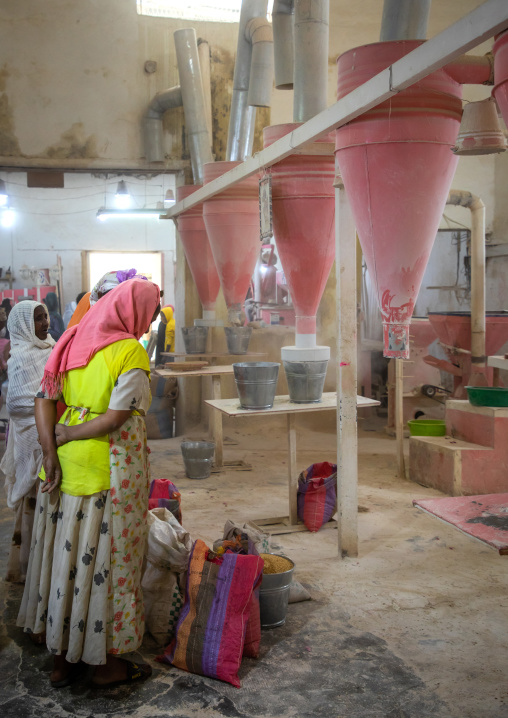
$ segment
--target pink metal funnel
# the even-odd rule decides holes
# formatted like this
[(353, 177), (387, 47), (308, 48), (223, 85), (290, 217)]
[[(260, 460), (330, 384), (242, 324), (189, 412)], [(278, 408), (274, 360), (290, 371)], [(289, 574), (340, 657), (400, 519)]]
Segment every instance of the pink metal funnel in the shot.
[[(203, 204), (198, 204), (180, 215), (178, 219), (178, 230), (188, 264), (196, 286), (203, 309), (203, 320), (214, 323), (215, 317), (215, 305), (220, 287), (220, 283), (209, 242), (203, 217)], [(201, 187), (199, 184), (177, 187), (177, 201), (180, 201), (194, 192)]]
[[(316, 343), (316, 313), (335, 257), (334, 220), (335, 214), (333, 181), (334, 177), (333, 136), (330, 134), (305, 149), (305, 154), (294, 154), (271, 167), (272, 185), (273, 223), (275, 240), (296, 313), (296, 346), (303, 348), (315, 347)], [(300, 125), (298, 124), (284, 124), (265, 128), (263, 132), (265, 148)], [(323, 154), (327, 143), (330, 147), (330, 153)]]
[[(409, 358), (409, 325), (414, 306), (458, 160), (451, 151), (457, 136), (462, 112), (461, 85), (444, 70), (439, 70), (336, 131), (336, 154), (340, 171), (355, 220), (369, 272), (375, 284), (384, 327), (384, 356)], [(338, 100), (420, 45), (422, 41), (396, 41), (375, 44), (353, 49), (338, 58)]]
[[(471, 314), (467, 312), (449, 312), (447, 313), (429, 313), (429, 319), (436, 333), (439, 340), (446, 347), (456, 348), (471, 351)], [(487, 356), (495, 355), (508, 340), (508, 313), (486, 312), (486, 352)]]
[[(238, 183), (219, 194), (212, 197), (203, 203), (203, 216), (214, 259), (231, 322), (237, 324), (241, 323), (241, 309), (246, 297), (259, 253), (260, 226), (259, 219), (258, 176), (253, 176)], [(206, 184), (241, 163), (237, 161), (222, 161), (204, 164), (204, 179)]]
[[(471, 361), (471, 314), (467, 312), (449, 312), (445, 313), (429, 313), (429, 319), (451, 362), (439, 360), (432, 361), (432, 357), (426, 357), (426, 362), (453, 374), (454, 378), (454, 398), (466, 398), (465, 386), (476, 383)], [(508, 339), (508, 313), (486, 312), (486, 352), (488, 356), (495, 355)], [(486, 372), (489, 385), (492, 385), (492, 369), (487, 368)]]

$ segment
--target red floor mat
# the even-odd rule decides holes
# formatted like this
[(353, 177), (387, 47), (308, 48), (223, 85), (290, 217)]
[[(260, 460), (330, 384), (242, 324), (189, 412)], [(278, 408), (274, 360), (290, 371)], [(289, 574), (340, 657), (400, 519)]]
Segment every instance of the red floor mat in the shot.
[(419, 500), (413, 500), (413, 505), (457, 528), (464, 533), (487, 544), (498, 551), (502, 555), (508, 555), (508, 493), (471, 496), (453, 497)]

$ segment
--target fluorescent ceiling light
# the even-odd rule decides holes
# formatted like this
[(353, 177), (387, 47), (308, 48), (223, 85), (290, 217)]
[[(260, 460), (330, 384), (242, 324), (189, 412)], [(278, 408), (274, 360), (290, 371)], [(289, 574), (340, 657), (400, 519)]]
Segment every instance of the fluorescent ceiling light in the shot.
[(160, 209), (106, 209), (102, 208), (97, 211), (97, 217), (100, 221), (104, 221), (109, 218), (124, 218), (128, 219), (135, 218), (141, 218), (146, 219), (152, 217), (157, 219), (165, 212)]

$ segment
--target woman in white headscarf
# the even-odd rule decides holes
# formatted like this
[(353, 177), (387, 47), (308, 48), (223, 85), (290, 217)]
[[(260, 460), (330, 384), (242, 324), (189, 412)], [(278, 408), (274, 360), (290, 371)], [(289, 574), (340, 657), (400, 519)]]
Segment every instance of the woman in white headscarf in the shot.
[(6, 580), (13, 582), (24, 582), (27, 570), (36, 500), (36, 482), (42, 463), (42, 450), (39, 444), (34, 414), (34, 400), (42, 379), (46, 362), (55, 343), (49, 333), (49, 317), (45, 306), (37, 302), (26, 300), (15, 305), (9, 315), (8, 324), (11, 346), (7, 368), (9, 384), (6, 404), (9, 415), (9, 431), (6, 451), (0, 466), (5, 476), (5, 485), (8, 506), (16, 512), (16, 516)]

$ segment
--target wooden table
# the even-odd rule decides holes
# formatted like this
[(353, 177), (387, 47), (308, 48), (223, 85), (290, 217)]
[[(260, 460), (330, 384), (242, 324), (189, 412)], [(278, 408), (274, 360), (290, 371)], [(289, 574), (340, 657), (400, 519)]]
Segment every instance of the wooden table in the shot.
[[(233, 375), (233, 368), (231, 364), (227, 366), (206, 366), (201, 369), (188, 371), (165, 369), (158, 369), (153, 372), (156, 376), (180, 378), (212, 376), (212, 388), (213, 400), (221, 401), (221, 377), (225, 375)], [(215, 464), (217, 468), (223, 468), (223, 445), (222, 416), (217, 412), (213, 412), (212, 429), (212, 437), (216, 444), (215, 451)]]
[[(219, 416), (223, 414), (233, 417), (259, 415), (267, 416), (287, 414), (288, 448), (288, 478), (289, 500), (289, 516), (254, 520), (256, 524), (272, 534), (280, 534), (306, 530), (305, 526), (298, 522), (297, 509), (298, 470), (296, 456), (296, 413), (306, 413), (337, 409), (337, 392), (332, 392), (323, 393), (321, 402), (317, 403), (301, 404), (290, 402), (288, 395), (275, 396), (273, 407), (269, 409), (244, 409), (240, 406), (238, 398), (205, 400), (205, 403), (212, 407)], [(376, 406), (381, 402), (357, 395), (357, 409)]]
[(245, 357), (266, 357), (268, 353), (254, 352), (248, 352), (245, 354), (239, 355), (235, 355), (228, 353), (221, 353), (209, 352), (189, 354), (185, 352), (161, 352), (161, 356), (166, 357), (176, 357), (193, 358), (200, 359), (198, 358), (210, 359), (212, 365), (215, 359), (220, 358), (227, 358), (234, 361), (239, 362), (245, 361)]

